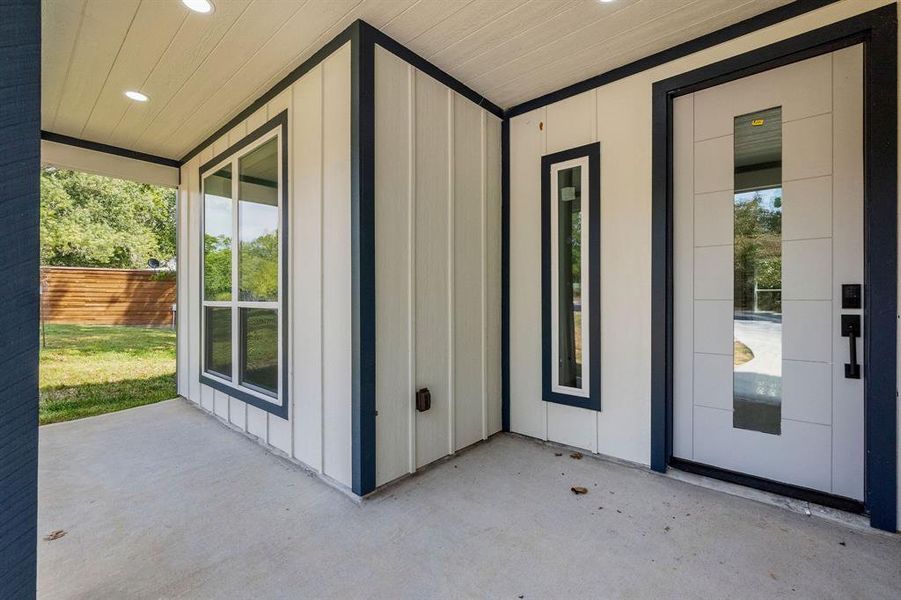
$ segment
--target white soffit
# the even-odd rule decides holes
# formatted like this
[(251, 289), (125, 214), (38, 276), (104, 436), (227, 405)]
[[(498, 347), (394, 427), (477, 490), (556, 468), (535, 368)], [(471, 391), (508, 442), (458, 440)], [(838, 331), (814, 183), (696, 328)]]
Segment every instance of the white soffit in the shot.
[(68, 169), (148, 184), (169, 187), (177, 187), (179, 182), (179, 169), (173, 167), (74, 146), (47, 140), (41, 140), (41, 166), (51, 166), (63, 169)]
[[(497, 104), (506, 108), (786, 4), (790, 0), (616, 0), (606, 3), (588, 0), (214, 0), (215, 10), (207, 16), (189, 11), (180, 0), (42, 0), (42, 129), (57, 133), (170, 158), (180, 158), (262, 94), (356, 19), (364, 19)], [(149, 96), (149, 102), (139, 103), (124, 97), (125, 90), (137, 90)]]

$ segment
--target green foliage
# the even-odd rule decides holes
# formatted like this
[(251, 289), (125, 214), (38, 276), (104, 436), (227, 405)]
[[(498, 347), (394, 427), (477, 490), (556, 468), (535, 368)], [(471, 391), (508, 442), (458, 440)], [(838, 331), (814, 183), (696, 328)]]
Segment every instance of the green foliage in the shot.
[[(737, 307), (746, 310), (753, 310), (755, 284), (757, 289), (769, 289), (780, 290), (782, 277), (781, 254), (781, 226), (782, 222), (781, 197), (775, 198), (772, 209), (765, 204), (759, 194), (755, 194), (750, 200), (736, 203), (734, 210), (734, 293)], [(767, 293), (758, 295), (758, 310), (780, 310), (781, 299), (779, 294)]]
[(250, 241), (241, 243), (240, 268), (240, 284), (241, 290), (240, 299), (246, 301), (276, 301), (278, 297), (278, 234), (274, 232), (260, 236)]
[(72, 171), (47, 168), (41, 171), (41, 257), (43, 265), (122, 268), (145, 268), (149, 258), (156, 258), (165, 263), (175, 257), (175, 191), (171, 189)]
[(205, 300), (226, 301), (231, 299), (231, 236), (217, 236), (206, 234), (204, 238), (204, 274)]

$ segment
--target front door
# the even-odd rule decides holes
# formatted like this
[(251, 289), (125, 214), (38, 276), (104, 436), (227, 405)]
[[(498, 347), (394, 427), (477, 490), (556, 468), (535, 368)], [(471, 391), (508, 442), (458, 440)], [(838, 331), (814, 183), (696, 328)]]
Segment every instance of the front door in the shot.
[(676, 458), (855, 500), (864, 498), (864, 386), (860, 334), (863, 330), (863, 128), (862, 47), (858, 45), (675, 98), (673, 106), (673, 454)]

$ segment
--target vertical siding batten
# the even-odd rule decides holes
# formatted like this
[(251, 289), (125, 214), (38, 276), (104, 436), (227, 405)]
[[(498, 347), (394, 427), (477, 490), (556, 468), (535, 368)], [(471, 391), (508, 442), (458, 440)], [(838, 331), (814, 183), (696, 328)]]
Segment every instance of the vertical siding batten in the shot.
[(502, 187), (502, 123), (499, 119), (485, 114), (486, 128), (486, 214), (485, 229), (486, 249), (487, 306), (485, 339), (487, 374), (487, 387), (488, 436), (504, 429), (503, 420), (502, 348), (503, 276), (502, 258), (503, 248)]
[(408, 126), (408, 149), (407, 165), (409, 176), (407, 191), (407, 197), (409, 209), (407, 242), (409, 249), (408, 279), (409, 297), (408, 303), (409, 325), (409, 373), (410, 387), (408, 391), (408, 420), (409, 424), (408, 445), (408, 473), (414, 473), (417, 467), (417, 457), (416, 409), (412, 396), (416, 389), (416, 377), (417, 367), (416, 354), (417, 350), (416, 341), (416, 275), (417, 264), (416, 249), (416, 226), (417, 220), (416, 197), (416, 112), (415, 108), (416, 90), (416, 71), (409, 63), (406, 67), (408, 84), (407, 109), (409, 117)]
[(488, 277), (487, 270), (488, 257), (487, 246), (487, 171), (487, 148), (486, 115), (483, 110), (480, 114), (480, 153), (479, 157), (480, 177), (480, 278), (481, 288), (480, 292), (481, 314), (481, 354), (480, 358), (481, 392), (481, 438), (485, 440), (488, 436), (487, 360), (488, 331), (487, 312)]
[(455, 376), (455, 295), (456, 284), (455, 277), (455, 208), (456, 204), (455, 191), (456, 164), (455, 159), (455, 117), (454, 92), (446, 87), (447, 109), (447, 219), (447, 248), (446, 255), (447, 295), (446, 299), (447, 313), (447, 402), (448, 410), (447, 419), (448, 433), (447, 437), (448, 449), (447, 453), (451, 454), (455, 451), (456, 441), (455, 391), (456, 393)]

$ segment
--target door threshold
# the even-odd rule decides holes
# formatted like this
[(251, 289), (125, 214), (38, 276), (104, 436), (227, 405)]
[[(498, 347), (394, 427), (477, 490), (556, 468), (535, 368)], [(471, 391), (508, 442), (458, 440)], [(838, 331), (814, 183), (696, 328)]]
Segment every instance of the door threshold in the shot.
[(693, 485), (721, 492), (729, 495), (743, 498), (782, 508), (802, 515), (818, 517), (856, 529), (873, 531), (868, 516), (859, 512), (851, 512), (828, 506), (808, 500), (796, 498), (716, 478), (685, 470), (676, 465), (670, 465), (664, 476)]

